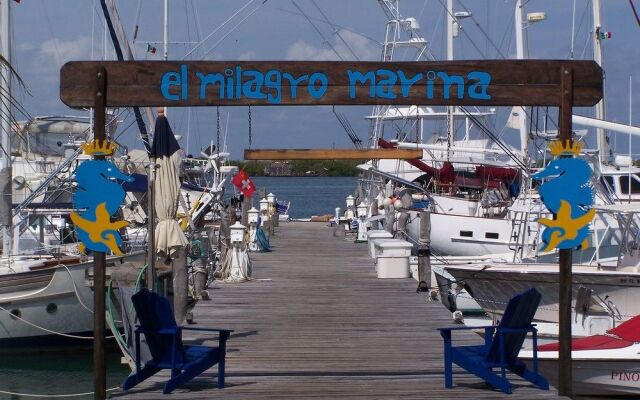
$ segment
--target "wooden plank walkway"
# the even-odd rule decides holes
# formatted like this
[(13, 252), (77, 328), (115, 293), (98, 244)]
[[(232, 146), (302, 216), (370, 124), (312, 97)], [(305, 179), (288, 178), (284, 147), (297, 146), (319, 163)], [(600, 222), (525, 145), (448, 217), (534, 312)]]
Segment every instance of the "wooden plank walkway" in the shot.
[[(366, 253), (366, 245), (333, 236), (333, 231), (322, 223), (289, 223), (280, 225), (272, 239), (273, 253), (252, 254), (254, 281), (240, 284), (217, 284), (210, 290), (212, 301), (200, 302), (195, 310), (195, 321), (199, 326), (235, 329), (228, 343), (226, 389), (216, 390), (212, 370), (170, 395), (161, 395), (162, 383), (156, 378), (127, 393), (113, 393), (112, 397), (125, 399), (285, 399), (350, 398), (382, 399), (471, 398), (547, 399), (558, 398), (555, 390), (541, 391), (518, 379), (513, 379), (516, 387), (513, 395), (508, 396), (491, 389), (472, 375), (454, 374), (455, 389), (443, 388), (443, 342), (435, 328), (452, 325), (451, 314), (437, 302), (427, 302), (426, 296), (415, 292), (416, 282), (411, 279), (380, 280), (376, 278), (372, 262)], [(479, 342), (479, 337), (470, 333), (458, 335), (459, 343)], [(199, 334), (195, 341), (213, 344), (217, 342)]]

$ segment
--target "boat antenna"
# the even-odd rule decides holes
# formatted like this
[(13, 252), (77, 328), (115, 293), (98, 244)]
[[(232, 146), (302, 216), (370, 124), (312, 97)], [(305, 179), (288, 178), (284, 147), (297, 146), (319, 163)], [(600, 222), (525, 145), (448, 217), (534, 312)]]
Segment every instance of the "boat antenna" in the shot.
[(248, 134), (249, 148), (251, 148), (252, 144), (252, 121), (251, 106), (248, 106)]
[[(123, 53), (115, 31), (111, 17), (107, 7), (106, 0), (100, 0), (101, 7), (103, 11), (104, 17), (107, 24), (116, 54), (118, 60), (123, 62), (124, 58)], [(133, 107), (135, 118), (142, 140), (144, 146), (148, 154), (152, 153), (149, 138), (144, 121), (140, 112), (139, 107)]]
[(220, 111), (219, 106), (216, 106), (216, 148), (219, 159), (220, 149)]

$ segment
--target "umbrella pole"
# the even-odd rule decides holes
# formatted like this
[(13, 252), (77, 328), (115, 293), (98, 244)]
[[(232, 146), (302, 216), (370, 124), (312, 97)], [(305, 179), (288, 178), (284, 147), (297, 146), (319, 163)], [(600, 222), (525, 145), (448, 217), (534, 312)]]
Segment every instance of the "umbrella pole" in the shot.
[(148, 238), (147, 261), (148, 265), (147, 276), (147, 287), (152, 291), (156, 291), (155, 285), (157, 273), (156, 275), (155, 237), (155, 176), (156, 162), (155, 157), (148, 156), (150, 161), (148, 175), (148, 205), (147, 209), (148, 221)]

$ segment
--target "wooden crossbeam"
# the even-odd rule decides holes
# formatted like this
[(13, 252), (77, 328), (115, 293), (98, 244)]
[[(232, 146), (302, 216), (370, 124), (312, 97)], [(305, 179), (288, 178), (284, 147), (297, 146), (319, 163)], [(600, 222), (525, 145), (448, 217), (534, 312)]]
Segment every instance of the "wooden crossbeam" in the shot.
[(376, 149), (278, 149), (244, 149), (244, 160), (330, 160), (334, 159), (351, 160), (390, 159), (415, 159), (422, 158), (423, 151), (419, 149), (385, 149), (380, 148)]

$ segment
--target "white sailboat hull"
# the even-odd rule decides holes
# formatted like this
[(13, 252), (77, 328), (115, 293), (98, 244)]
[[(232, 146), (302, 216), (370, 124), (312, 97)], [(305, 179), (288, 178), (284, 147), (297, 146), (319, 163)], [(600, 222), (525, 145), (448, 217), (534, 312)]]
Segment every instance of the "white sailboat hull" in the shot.
[[(0, 344), (17, 346), (26, 345), (35, 346), (59, 343), (91, 344), (93, 339), (80, 339), (63, 335), (84, 336), (92, 337), (93, 327), (93, 290), (85, 284), (87, 270), (93, 266), (93, 261), (89, 261), (66, 266), (54, 266), (0, 275)], [(132, 260), (143, 257), (137, 254), (126, 257)]]
[[(558, 264), (476, 264), (474, 265), (452, 265), (445, 268), (458, 282), (463, 282), (467, 290), (486, 312), (493, 316), (500, 316), (509, 299), (515, 295), (531, 287), (538, 289), (542, 295), (541, 303), (535, 316), (535, 321), (558, 322), (558, 313), (559, 305)], [(580, 286), (593, 290), (593, 295), (604, 299), (616, 309), (618, 315), (625, 319), (637, 314), (637, 306), (640, 302), (640, 273), (633, 271), (610, 271), (600, 270), (595, 267), (573, 266), (573, 303)]]
[[(474, 256), (487, 254), (506, 253), (514, 251), (510, 248), (509, 238), (511, 233), (511, 224), (508, 220), (448, 214), (431, 213), (431, 248), (433, 253), (441, 255)], [(410, 210), (410, 221), (405, 229), (416, 244), (419, 237), (419, 211)], [(472, 232), (472, 236), (462, 236), (470, 234), (467, 232)], [(496, 236), (497, 234), (497, 239), (487, 238)]]

